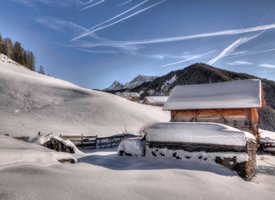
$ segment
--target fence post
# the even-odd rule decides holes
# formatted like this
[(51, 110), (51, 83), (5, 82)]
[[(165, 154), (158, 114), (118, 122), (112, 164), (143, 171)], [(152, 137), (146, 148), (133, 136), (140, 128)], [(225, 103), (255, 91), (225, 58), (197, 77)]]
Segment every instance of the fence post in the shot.
[(81, 145), (83, 148), (83, 133), (81, 133)]

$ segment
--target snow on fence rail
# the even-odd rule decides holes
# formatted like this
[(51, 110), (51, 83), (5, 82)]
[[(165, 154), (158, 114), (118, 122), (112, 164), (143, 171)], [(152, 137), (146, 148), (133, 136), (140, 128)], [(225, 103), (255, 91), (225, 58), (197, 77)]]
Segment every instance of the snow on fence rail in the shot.
[[(77, 146), (77, 147), (84, 148), (94, 149), (99, 148), (101, 149), (106, 148), (111, 148), (119, 145), (122, 140), (125, 139), (130, 138), (141, 137), (140, 135), (126, 134), (120, 134), (107, 137), (98, 137), (97, 135), (95, 136), (89, 136), (81, 134), (82, 135), (64, 135), (60, 134), (59, 137), (64, 140), (69, 140)], [(27, 136), (22, 136), (18, 137), (13, 137), (13, 138), (26, 141), (30, 138)], [(47, 134), (46, 136), (53, 134), (54, 133), (49, 133), (51, 134)], [(40, 132), (39, 131), (38, 136), (40, 136)], [(4, 134), (7, 136), (9, 136), (9, 134)]]
[(85, 148), (96, 149), (98, 146), (100, 149), (105, 148), (111, 148), (119, 145), (122, 140), (127, 138), (131, 138), (138, 137), (138, 136), (130, 134), (124, 134), (120, 135), (117, 135), (106, 137), (91, 136), (77, 135), (60, 135), (61, 138), (70, 140), (71, 141), (75, 143), (77, 147)]

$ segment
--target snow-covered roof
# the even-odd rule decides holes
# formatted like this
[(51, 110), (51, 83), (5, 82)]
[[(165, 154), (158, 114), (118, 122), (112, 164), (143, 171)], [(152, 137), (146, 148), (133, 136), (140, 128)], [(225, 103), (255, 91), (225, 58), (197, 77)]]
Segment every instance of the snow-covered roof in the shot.
[(157, 123), (150, 127), (145, 130), (146, 134), (146, 141), (151, 142), (161, 142), (182, 143), (182, 142), (186, 143), (209, 144), (226, 145), (245, 146), (247, 142), (247, 139), (251, 139), (255, 140), (254, 136), (247, 132), (225, 125), (216, 123), (198, 122), (173, 122), (171, 123)]
[(140, 95), (138, 93), (134, 92), (120, 92), (122, 93), (118, 92), (117, 91), (116, 95), (126, 97), (140, 97)]
[(262, 107), (261, 84), (261, 80), (255, 79), (248, 80), (242, 80), (226, 82), (208, 84), (188, 85), (184, 85), (176, 86), (171, 93), (168, 99), (163, 108), (165, 110), (179, 110), (202, 109), (207, 109), (230, 108), (257, 108)]
[(166, 100), (167, 102), (168, 96), (146, 96), (144, 99), (145, 102), (146, 100), (148, 104), (155, 105), (161, 105), (165, 104)]

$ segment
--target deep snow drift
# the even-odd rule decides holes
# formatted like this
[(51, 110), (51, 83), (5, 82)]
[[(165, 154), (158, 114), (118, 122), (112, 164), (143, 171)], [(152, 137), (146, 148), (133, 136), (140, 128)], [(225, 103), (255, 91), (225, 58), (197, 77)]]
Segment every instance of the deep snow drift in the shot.
[(137, 134), (142, 127), (153, 122), (164, 121), (169, 121), (170, 117), (168, 112), (164, 112), (157, 108), (151, 106), (141, 105), (111, 94), (81, 88), (68, 82), (33, 72), (23, 67), (12, 61), (2, 54), (0, 57), (0, 134), (21, 135), (21, 136), (36, 135), (40, 131), (43, 135), (52, 132), (59, 134), (78, 134), (106, 136), (126, 132)]
[(42, 166), (46, 166), (55, 164), (59, 164), (58, 160), (71, 159), (76, 161), (75, 157), (69, 153), (65, 153), (53, 151), (42, 146), (38, 144), (32, 143), (23, 142), (13, 138), (1, 135), (0, 136), (0, 170), (4, 168), (24, 165), (26, 164), (31, 165)]
[(174, 143), (179, 142), (192, 143), (207, 144), (228, 145), (245, 146), (247, 142), (246, 141), (247, 139), (251, 139), (255, 140), (255, 137), (251, 134), (247, 132), (225, 125), (216, 123), (202, 122), (174, 122), (170, 123), (159, 123), (155, 124), (150, 127), (146, 128), (145, 132), (147, 133), (146, 138), (147, 141), (162, 142), (170, 142)]
[[(58, 153), (38, 146), (2, 136), (0, 143), (0, 157), (1, 161), (0, 172), (0, 199), (7, 200), (11, 199), (24, 200), (34, 200), (53, 199), (51, 200), (100, 199), (104, 200), (111, 199), (115, 200), (128, 199), (136, 200), (145, 199), (157, 200), (164, 199), (223, 199), (227, 200), (244, 199), (254, 200), (263, 199), (273, 199), (275, 192), (274, 186), (275, 182), (275, 156), (263, 155), (258, 156), (257, 173), (252, 182), (247, 182), (243, 180), (234, 172), (220, 165), (205, 161), (167, 159), (163, 158), (127, 157), (116, 156), (116, 149), (97, 152), (97, 150), (90, 153), (76, 155), (78, 159), (78, 164), (61, 164), (55, 161), (53, 155)], [(17, 163), (11, 163), (13, 159)], [(4, 150), (5, 154), (1, 154)], [(8, 154), (5, 152), (13, 152)]]

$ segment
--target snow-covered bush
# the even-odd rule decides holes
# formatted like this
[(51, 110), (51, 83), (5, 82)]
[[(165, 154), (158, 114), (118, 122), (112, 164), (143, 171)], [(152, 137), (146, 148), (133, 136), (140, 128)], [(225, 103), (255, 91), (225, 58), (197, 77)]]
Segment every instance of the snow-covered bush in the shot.
[(134, 156), (144, 156), (145, 152), (145, 141), (144, 141), (140, 138), (136, 138), (132, 139), (124, 139), (120, 144), (118, 148), (118, 153), (119, 155)]

